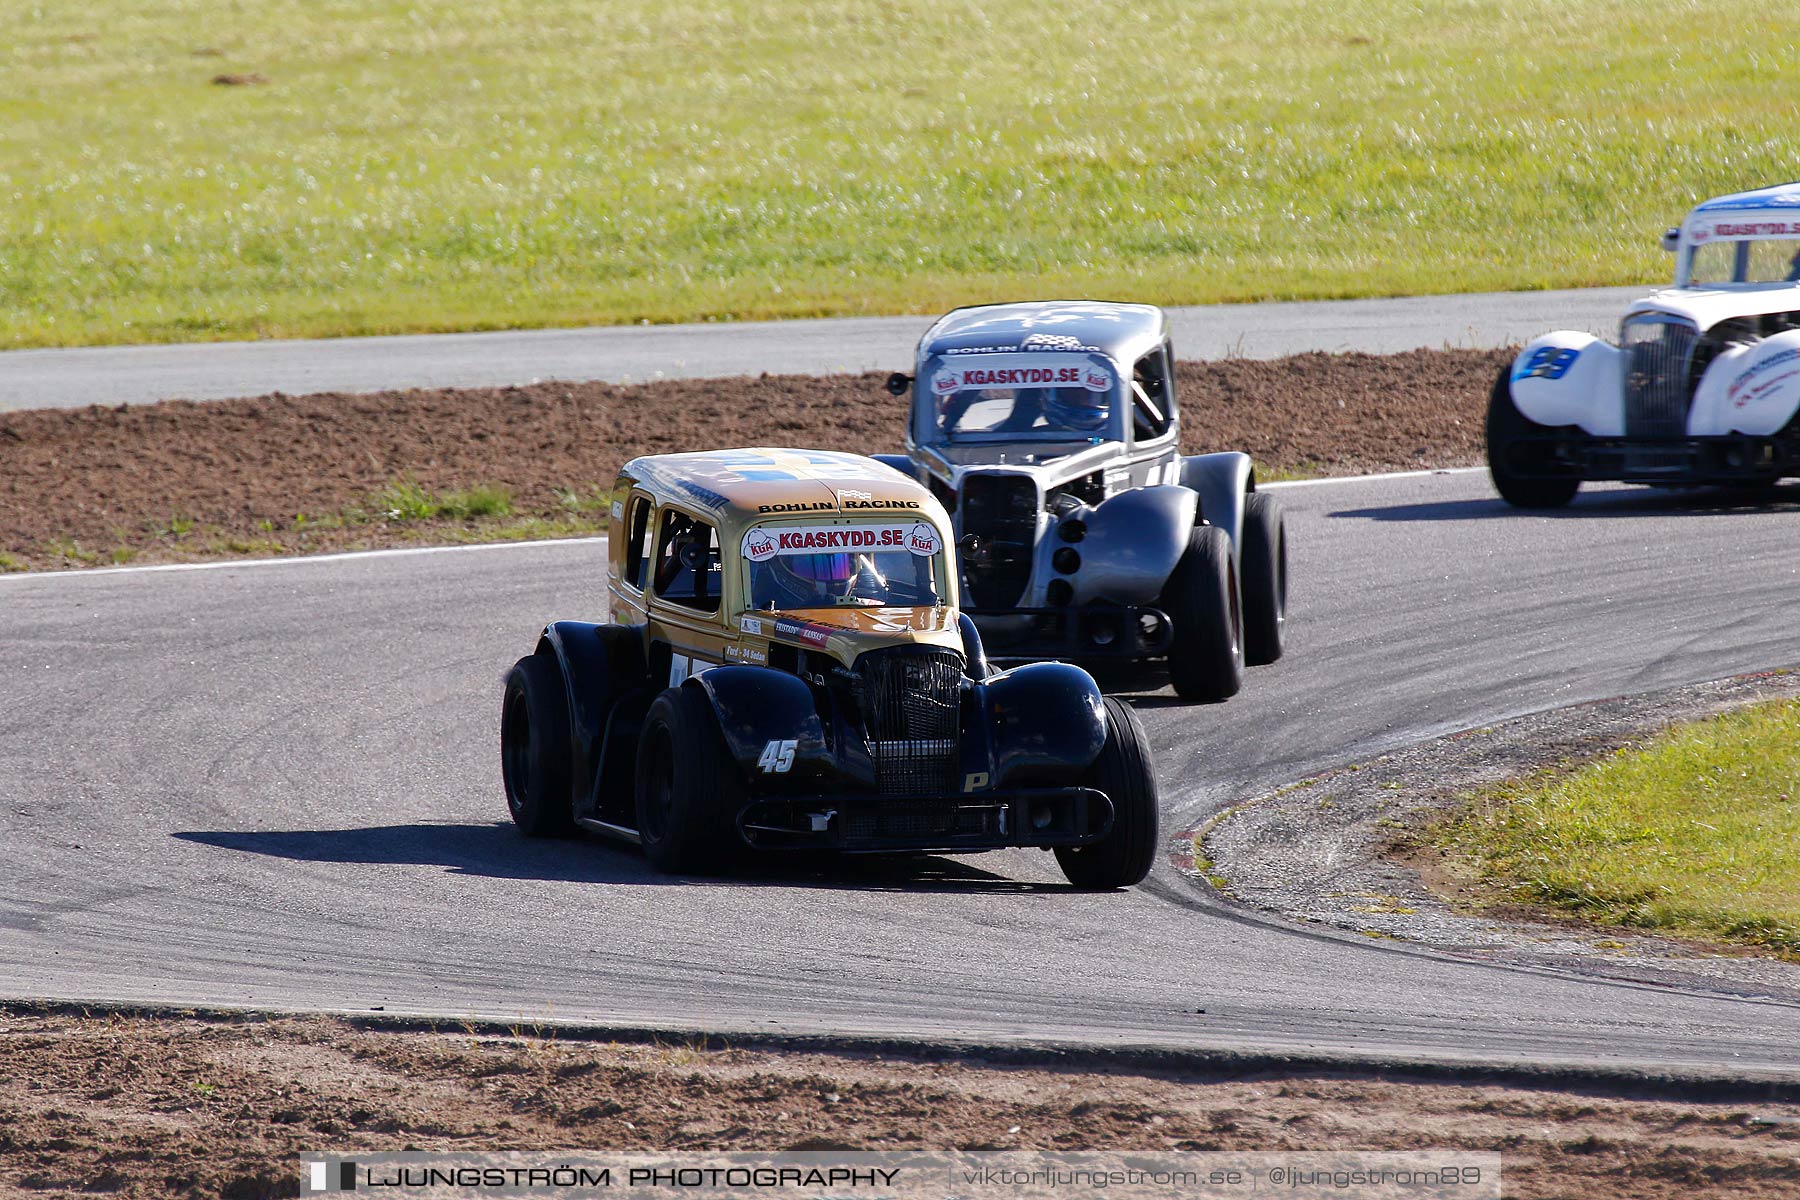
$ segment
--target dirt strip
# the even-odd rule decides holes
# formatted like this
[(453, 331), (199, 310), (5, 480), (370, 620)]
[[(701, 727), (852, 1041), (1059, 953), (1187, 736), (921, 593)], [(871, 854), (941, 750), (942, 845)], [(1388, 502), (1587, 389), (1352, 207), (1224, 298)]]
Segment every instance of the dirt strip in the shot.
[[(517, 388), (285, 396), (0, 414), (0, 571), (370, 548), (420, 542), (582, 533), (598, 527), (606, 510), (600, 496), (624, 461), (639, 454), (750, 445), (779, 445), (872, 452), (900, 450), (906, 405), (885, 393), (881, 374), (666, 381), (637, 385), (547, 383)], [(1504, 353), (1449, 350), (1384, 356), (1310, 354), (1269, 362), (1183, 363), (1179, 369), (1186, 452), (1245, 449), (1265, 473), (1348, 474), (1478, 462), (1485, 397)], [(511, 515), (469, 519), (409, 516), (380, 494), (400, 480), (438, 497), (476, 487), (498, 488), (511, 497)]]
[(627, 1045), (473, 1032), (368, 1032), (331, 1018), (148, 1019), (115, 1014), (90, 1018), (0, 1008), (0, 1193), (13, 1196), (234, 1197), (295, 1196), (300, 1151), (539, 1149), (1104, 1149), (1266, 1151), (1433, 1149), (1500, 1152), (1507, 1196), (1667, 1200), (1697, 1196), (1790, 1197), (1800, 1190), (1800, 1104), (1683, 1102), (1490, 1085), (1457, 1086), (1369, 1074), (1289, 1076), (1097, 1073), (928, 1057), (825, 1055), (663, 1044)]

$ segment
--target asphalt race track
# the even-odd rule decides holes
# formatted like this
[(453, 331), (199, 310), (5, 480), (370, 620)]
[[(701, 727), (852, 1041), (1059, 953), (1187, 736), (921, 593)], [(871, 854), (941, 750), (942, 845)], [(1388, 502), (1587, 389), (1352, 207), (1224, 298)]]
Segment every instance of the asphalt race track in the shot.
[[(496, 756), (500, 676), (545, 620), (600, 612), (603, 546), (588, 542), (216, 567), (0, 577), (0, 995), (573, 1020), (715, 1030), (931, 1035), (1344, 1054), (1387, 1060), (1531, 1062), (1800, 1079), (1800, 997), (1736, 997), (1500, 967), (1255, 919), (1219, 904), (1165, 864), (1139, 889), (1105, 896), (1071, 893), (1045, 854), (852, 863), (823, 877), (770, 868), (721, 881), (654, 877), (636, 852), (599, 842), (524, 842), (506, 824)], [(1493, 499), (1484, 473), (1459, 472), (1285, 487), (1294, 557), (1291, 653), (1222, 707), (1145, 698), (1171, 832), (1232, 801), (1382, 750), (1519, 713), (1797, 662), (1795, 511), (1694, 507), (1645, 490), (1596, 490), (1554, 517), (1518, 514)]]
[[(933, 317), (894, 317), (560, 329), (437, 335), (0, 351), (0, 410), (150, 402), (172, 398), (204, 400), (280, 391), (290, 394), (526, 384), (548, 379), (636, 382), (660, 378), (910, 369), (913, 348)], [(1312, 350), (1390, 353), (1420, 348), (1486, 348), (1521, 343), (1549, 329), (1613, 331), (1627, 303), (1652, 289), (1640, 287), (1334, 301), (1203, 306), (1169, 309), (1175, 347), (1182, 358), (1272, 358)]]

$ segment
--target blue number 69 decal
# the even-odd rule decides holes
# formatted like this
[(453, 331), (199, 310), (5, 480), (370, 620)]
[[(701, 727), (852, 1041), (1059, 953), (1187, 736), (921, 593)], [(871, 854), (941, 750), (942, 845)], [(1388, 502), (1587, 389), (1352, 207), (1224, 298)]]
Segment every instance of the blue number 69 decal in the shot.
[(1514, 379), (1520, 379), (1537, 377), (1552, 380), (1559, 380), (1567, 373), (1579, 356), (1580, 351), (1568, 348), (1540, 347), (1532, 353), (1523, 365), (1514, 374)]

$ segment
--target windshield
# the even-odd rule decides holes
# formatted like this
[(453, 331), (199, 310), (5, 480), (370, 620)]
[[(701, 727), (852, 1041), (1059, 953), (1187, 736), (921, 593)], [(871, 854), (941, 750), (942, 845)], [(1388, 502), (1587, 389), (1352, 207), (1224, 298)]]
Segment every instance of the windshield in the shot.
[(1085, 441), (1113, 436), (1113, 410), (1118, 387), (1112, 364), (1101, 354), (999, 352), (936, 358), (919, 377), (920, 437), (933, 441), (1034, 439)]
[(1713, 241), (1694, 247), (1690, 263), (1689, 282), (1692, 287), (1729, 283), (1800, 282), (1800, 240), (1763, 239), (1735, 241)]
[(748, 576), (747, 594), (750, 608), (775, 611), (818, 607), (931, 606), (939, 605), (938, 576), (944, 542), (932, 524), (921, 521), (910, 524), (817, 526), (756, 526), (746, 533), (742, 549)]

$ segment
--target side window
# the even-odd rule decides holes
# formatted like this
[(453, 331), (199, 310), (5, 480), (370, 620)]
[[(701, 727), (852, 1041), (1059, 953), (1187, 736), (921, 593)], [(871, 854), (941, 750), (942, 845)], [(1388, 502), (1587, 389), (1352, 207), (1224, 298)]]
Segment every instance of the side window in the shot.
[(632, 498), (627, 516), (627, 542), (623, 570), (623, 582), (635, 590), (642, 591), (646, 585), (647, 565), (646, 546), (651, 507), (648, 497), (638, 496)]
[(1139, 441), (1151, 440), (1169, 433), (1174, 415), (1174, 391), (1166, 345), (1140, 358), (1134, 367), (1131, 386), (1134, 438)]
[(717, 612), (720, 602), (720, 587), (723, 576), (717, 533), (712, 525), (670, 509), (663, 514), (656, 545), (654, 587), (656, 596), (666, 601), (705, 612)]

